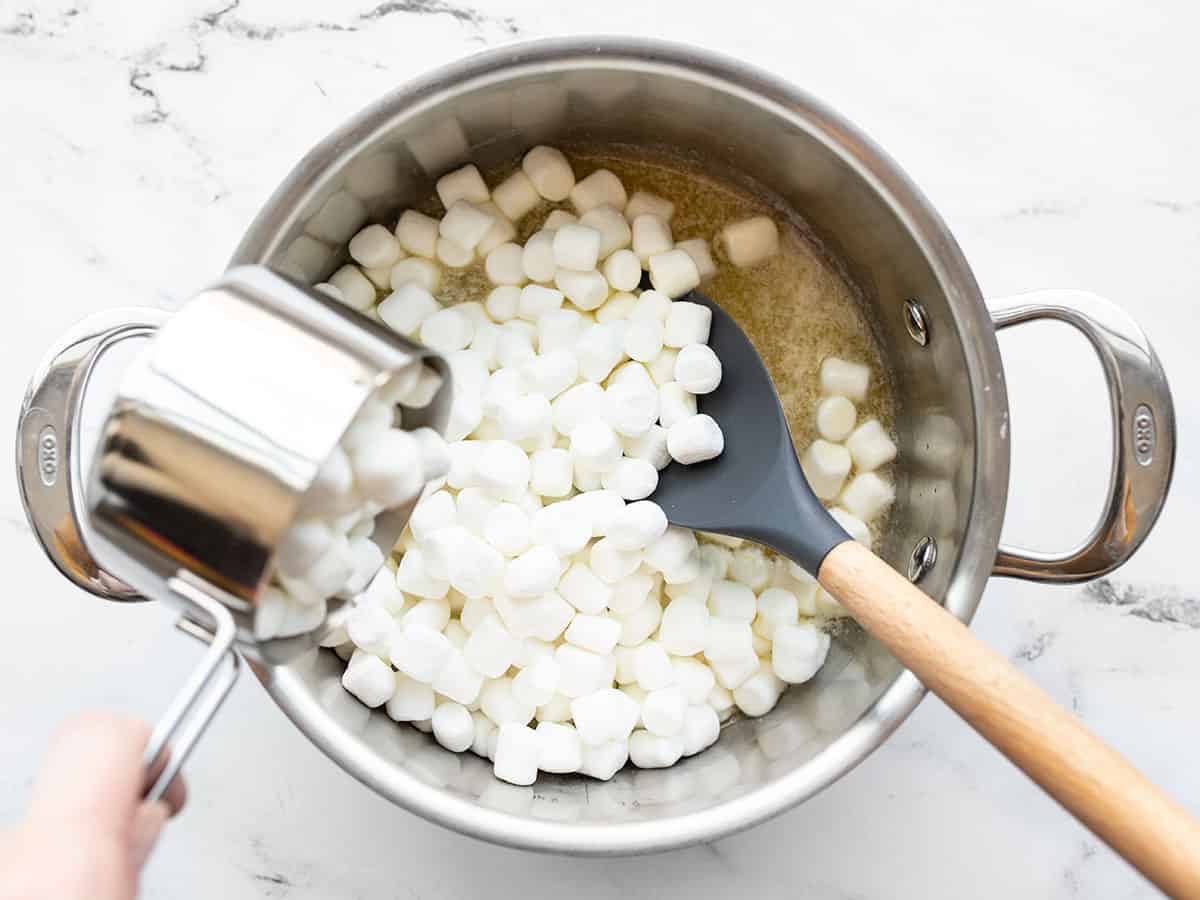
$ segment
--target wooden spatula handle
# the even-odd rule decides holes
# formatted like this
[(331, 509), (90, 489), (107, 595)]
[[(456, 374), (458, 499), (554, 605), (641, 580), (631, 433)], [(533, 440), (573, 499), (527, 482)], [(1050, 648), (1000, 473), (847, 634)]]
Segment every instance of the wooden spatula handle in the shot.
[(979, 640), (966, 626), (863, 546), (847, 541), (829, 553), (818, 572), (821, 585), (928, 687), (1077, 818), (1166, 893), (1175, 897), (1200, 898), (1200, 823), (998, 653)]

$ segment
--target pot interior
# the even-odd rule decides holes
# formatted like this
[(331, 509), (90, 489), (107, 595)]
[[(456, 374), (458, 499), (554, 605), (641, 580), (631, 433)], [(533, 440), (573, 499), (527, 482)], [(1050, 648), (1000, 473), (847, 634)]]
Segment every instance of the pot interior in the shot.
[[(994, 338), (977, 289), (952, 240), (913, 188), (872, 145), (817, 103), (752, 71), (664, 44), (546, 43), (492, 53), (449, 69), (385, 99), (319, 146), (298, 166), (253, 225), (232, 262), (264, 262), (311, 283), (321, 280), (345, 260), (347, 239), (368, 221), (393, 225), (399, 210), (429, 197), (436, 177), (470, 160), (486, 171), (510, 162), (538, 142), (619, 152), (628, 147), (667, 146), (683, 152), (712, 176), (744, 184), (804, 221), (815, 242), (839, 264), (859, 294), (894, 382), (898, 443), (897, 498), (880, 552), (893, 566), (907, 572), (911, 550), (924, 537), (937, 540), (937, 561), (920, 585), (963, 619), (972, 614), (995, 550), (1007, 480), (1007, 450), (975, 445), (983, 376), (995, 384), (994, 409), (1005, 409)], [(329, 650), (258, 674), (287, 713), (333, 758), (384, 795), (432, 819), (489, 839), (526, 847), (593, 853), (658, 849), (707, 838), (753, 824), (824, 787), (875, 747), (920, 698), (920, 687), (873, 641), (852, 625), (841, 630), (828, 662), (813, 682), (790, 689), (772, 712), (760, 719), (734, 719), (714, 747), (667, 770), (626, 769), (607, 784), (576, 776), (542, 776), (533, 788), (516, 788), (493, 779), (489, 762), (440, 748), (430, 736), (363, 707), (339, 685), (344, 664)], [(929, 333), (925, 347), (911, 337), (904, 302), (919, 299)], [(991, 502), (982, 516), (972, 497), (986, 486)]]

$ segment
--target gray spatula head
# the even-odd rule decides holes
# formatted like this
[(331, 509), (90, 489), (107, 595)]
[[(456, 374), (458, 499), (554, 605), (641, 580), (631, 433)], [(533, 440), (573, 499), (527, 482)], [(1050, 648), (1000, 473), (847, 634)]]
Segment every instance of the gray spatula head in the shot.
[(829, 550), (851, 538), (831, 517), (807, 484), (788, 430), (785, 414), (767, 368), (745, 332), (714, 301), (694, 291), (679, 299), (701, 304), (711, 309), (713, 315), (709, 344), (721, 361), (724, 373), (718, 390), (698, 398), (699, 410), (717, 421), (725, 435), (725, 450), (717, 459), (691, 465), (671, 464), (662, 471), (653, 499), (663, 508), (671, 524), (747, 538), (772, 547), (815, 575)]

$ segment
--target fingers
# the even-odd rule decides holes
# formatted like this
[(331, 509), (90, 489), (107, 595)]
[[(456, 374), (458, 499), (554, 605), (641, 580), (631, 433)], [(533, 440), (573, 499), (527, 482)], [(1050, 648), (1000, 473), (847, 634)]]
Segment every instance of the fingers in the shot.
[(134, 814), (131, 832), (130, 847), (130, 860), (135, 870), (140, 870), (151, 852), (166, 821), (176, 810), (170, 809), (166, 800), (142, 804)]

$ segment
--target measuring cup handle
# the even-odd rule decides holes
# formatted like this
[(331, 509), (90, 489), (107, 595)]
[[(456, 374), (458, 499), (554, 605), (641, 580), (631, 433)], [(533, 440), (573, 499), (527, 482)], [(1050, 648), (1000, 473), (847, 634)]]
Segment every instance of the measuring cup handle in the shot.
[(137, 601), (147, 599), (100, 567), (88, 546), (79, 445), (79, 427), (82, 404), (94, 367), (104, 352), (125, 339), (151, 335), (169, 316), (168, 312), (151, 308), (130, 307), (107, 310), (84, 319), (68, 331), (51, 348), (36, 369), (22, 402), (17, 431), (17, 477), (25, 510), (36, 537), (53, 564), (76, 585), (102, 598), (120, 601)]

